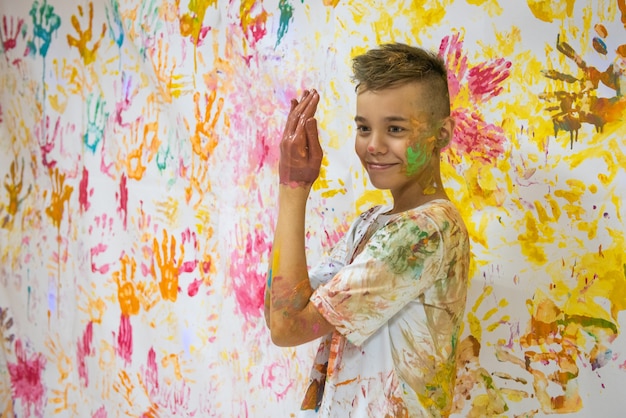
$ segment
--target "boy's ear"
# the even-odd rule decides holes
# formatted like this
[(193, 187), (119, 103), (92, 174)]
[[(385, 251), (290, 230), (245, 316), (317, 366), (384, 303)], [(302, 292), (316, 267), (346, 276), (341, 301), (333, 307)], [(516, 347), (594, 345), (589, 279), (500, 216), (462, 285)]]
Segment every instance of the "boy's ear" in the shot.
[(436, 148), (440, 149), (444, 148), (449, 144), (452, 139), (455, 125), (453, 118), (449, 116), (440, 121), (440, 126), (437, 132)]

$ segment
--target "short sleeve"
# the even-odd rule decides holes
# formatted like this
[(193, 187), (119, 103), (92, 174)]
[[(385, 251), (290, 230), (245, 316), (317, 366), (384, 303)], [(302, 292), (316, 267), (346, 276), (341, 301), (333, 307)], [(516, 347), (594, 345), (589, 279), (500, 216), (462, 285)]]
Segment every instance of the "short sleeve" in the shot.
[(310, 299), (326, 320), (351, 342), (356, 345), (360, 345), (406, 305), (415, 300), (430, 286), (435, 282), (442, 269), (443, 251), (442, 234), (436, 223), (429, 216), (419, 213), (403, 213), (375, 233), (370, 239), (363, 250), (352, 262), (341, 269), (331, 280), (317, 288)]

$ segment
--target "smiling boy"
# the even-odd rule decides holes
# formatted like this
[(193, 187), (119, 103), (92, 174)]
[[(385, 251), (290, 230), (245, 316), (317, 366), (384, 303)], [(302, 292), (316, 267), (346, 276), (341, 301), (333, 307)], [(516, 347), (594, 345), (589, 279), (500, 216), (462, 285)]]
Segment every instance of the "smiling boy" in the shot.
[(305, 252), (305, 221), (306, 203), (312, 185), (318, 176), (323, 153), (319, 143), (315, 113), (320, 98), (316, 90), (305, 91), (300, 101), (293, 100), (281, 143), (279, 179), (278, 215), (266, 290), (265, 316), (274, 343), (281, 346), (298, 345), (322, 337), (302, 407), (302, 416), (337, 417), (440, 417), (449, 415), (452, 404), (456, 367), (456, 347), (465, 305), (469, 259), (469, 240), (463, 221), (444, 190), (439, 169), (440, 151), (452, 139), (454, 123), (451, 117), (445, 66), (440, 58), (425, 50), (401, 44), (387, 44), (354, 58), (353, 66), (357, 97), (355, 150), (373, 185), (391, 191), (393, 205), (374, 207), (360, 215), (330, 254), (309, 272)]

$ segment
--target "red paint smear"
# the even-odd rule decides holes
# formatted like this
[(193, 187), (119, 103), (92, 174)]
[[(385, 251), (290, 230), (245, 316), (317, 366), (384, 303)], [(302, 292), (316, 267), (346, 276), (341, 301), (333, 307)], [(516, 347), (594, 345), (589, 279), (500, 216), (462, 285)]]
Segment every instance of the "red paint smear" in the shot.
[(188, 295), (191, 297), (196, 296), (202, 283), (202, 279), (195, 279), (188, 287)]
[(262, 255), (269, 252), (271, 248), (271, 244), (263, 231), (255, 231), (254, 236), (247, 234), (244, 246), (244, 253), (240, 254), (237, 249), (231, 255), (232, 262), (230, 268), (231, 277), (234, 277), (233, 285), (237, 304), (239, 309), (246, 319), (249, 319), (260, 316), (262, 307), (264, 303), (264, 289), (266, 272), (259, 273), (260, 261)]
[(468, 74), (469, 88), (472, 94), (472, 98), (476, 101), (483, 101), (500, 94), (504, 88), (500, 84), (509, 77), (510, 73), (511, 62), (501, 58), (493, 61), (482, 63), (470, 69)]
[(456, 123), (455, 133), (453, 142), (455, 149), (473, 157), (486, 163), (494, 163), (497, 158), (504, 153), (504, 148), (503, 144), (506, 139), (502, 129), (492, 124), (488, 124), (479, 114), (473, 113), (468, 109), (461, 108), (453, 111), (452, 116)]
[(77, 357), (79, 377), (85, 388), (89, 386), (89, 382), (86, 365), (85, 364), (85, 357), (93, 353), (91, 344), (93, 339), (93, 322), (90, 321), (87, 325), (83, 334), (82, 338), (78, 341), (77, 346)]
[(116, 350), (118, 355), (125, 360), (127, 364), (130, 364), (131, 362), (133, 347), (132, 334), (132, 328), (129, 316), (122, 314), (120, 319), (120, 323), (117, 340), (118, 345)]
[(123, 229), (126, 230), (127, 228), (127, 211), (128, 195), (127, 182), (127, 178), (125, 173), (123, 173), (121, 178), (120, 185), (120, 189), (119, 193), (120, 194), (116, 193), (116, 198), (117, 196), (119, 202), (118, 213), (122, 216), (123, 222)]
[(266, 163), (272, 165), (277, 164), (279, 156), (279, 147), (269, 145), (267, 135), (263, 132), (257, 132), (257, 138), (254, 142), (255, 145), (250, 154), (251, 160), (257, 164), (257, 173), (261, 170)]
[(86, 167), (83, 167), (82, 176), (79, 187), (79, 198), (80, 208), (83, 212), (88, 210), (90, 206), (89, 200), (89, 196), (94, 193), (92, 188), (91, 193), (88, 193), (88, 185), (89, 173)]
[(93, 258), (99, 254), (103, 253), (108, 248), (106, 244), (100, 243), (90, 249), (91, 261), (91, 268), (93, 273), (98, 272), (102, 274), (107, 273), (110, 267), (109, 264), (105, 264), (99, 267), (94, 263)]
[[(2, 20), (2, 26), (3, 38), (2, 46), (5, 53), (17, 46), (17, 41), (18, 37), (21, 33), (22, 26), (24, 25), (24, 19), (20, 18), (16, 18), (12, 16), (10, 18), (5, 15)], [(0, 118), (0, 122), (2, 121)]]
[(107, 414), (106, 410), (104, 406), (101, 406), (92, 416), (92, 418), (107, 418)]
[(41, 378), (42, 371), (45, 367), (46, 361), (45, 357), (40, 353), (35, 353), (29, 359), (23, 347), (21, 340), (17, 339), (15, 345), (15, 351), (17, 359), (17, 363), (8, 363), (8, 368), (11, 380), (12, 394), (14, 400), (21, 400), (25, 406), (26, 414), (28, 418), (31, 414), (32, 407), (35, 416), (43, 416), (43, 403), (44, 389)]
[[(247, 39), (253, 44), (254, 44), (264, 37), (267, 33), (266, 28), (266, 22), (268, 14), (263, 8), (257, 16), (251, 16), (252, 8), (260, 6), (257, 2), (251, 3), (249, 8), (241, 7), (240, 13), (241, 17), (241, 27)], [(249, 38), (252, 37), (252, 40)]]
[(148, 354), (146, 368), (144, 371), (144, 380), (146, 384), (146, 388), (151, 397), (155, 396), (158, 392), (159, 387), (158, 374), (158, 367), (156, 361), (156, 354), (153, 348), (150, 348)]
[(183, 263), (179, 269), (179, 273), (189, 273), (194, 271), (198, 264), (198, 263), (199, 262), (197, 260), (189, 261), (183, 262)]
[(290, 389), (293, 385), (294, 380), (287, 378), (290, 374), (288, 370), (286, 370), (285, 366), (278, 364), (270, 364), (264, 371), (262, 375), (262, 383), (264, 387), (270, 387), (276, 395), (279, 401), (285, 398)]
[[(479, 112), (471, 109), (481, 109), (482, 102), (489, 100), (503, 91), (502, 83), (510, 76), (511, 63), (502, 58), (480, 63), (474, 66), (469, 66), (467, 57), (463, 50), (463, 40), (460, 32), (451, 36), (447, 36), (442, 39), (439, 50), (439, 55), (445, 59), (448, 70), (448, 79), (451, 103), (454, 105), (452, 115), (457, 124), (453, 138), (450, 145), (462, 154), (470, 155), (474, 159), (491, 164), (504, 153), (504, 144), (507, 140), (502, 129), (485, 121), (483, 117)], [(472, 104), (470, 109), (454, 107), (455, 99), (464, 85), (468, 85)]]

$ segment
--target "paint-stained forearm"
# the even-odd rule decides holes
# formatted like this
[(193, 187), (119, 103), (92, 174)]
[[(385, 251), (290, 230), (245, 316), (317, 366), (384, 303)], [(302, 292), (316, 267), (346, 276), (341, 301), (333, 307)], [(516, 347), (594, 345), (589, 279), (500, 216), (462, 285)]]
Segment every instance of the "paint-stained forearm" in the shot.
[(305, 249), (305, 219), (306, 203), (309, 192), (309, 187), (294, 187), (286, 185), (280, 185), (279, 196), (279, 211), (275, 231), (273, 248), (270, 263), (268, 285), (269, 323), (273, 339), (280, 339), (282, 334), (289, 328), (291, 323), (306, 306), (312, 291), (309, 282)]
[(281, 152), (279, 163), (279, 207), (265, 297), (265, 319), (270, 329), (273, 342), (278, 345), (289, 346), (302, 344), (329, 332), (332, 328), (308, 300), (313, 292), (309, 280), (305, 250), (305, 222), (306, 204), (311, 187), (319, 175), (323, 154), (319, 141), (316, 121), (314, 116), (319, 100), (319, 94), (313, 90), (304, 92), (300, 101), (293, 99), (280, 146)]

